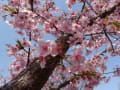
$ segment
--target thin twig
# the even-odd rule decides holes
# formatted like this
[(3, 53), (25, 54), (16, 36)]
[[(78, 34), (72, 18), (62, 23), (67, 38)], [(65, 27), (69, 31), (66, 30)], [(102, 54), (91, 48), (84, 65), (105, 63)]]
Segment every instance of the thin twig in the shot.
[(90, 23), (88, 25), (92, 26), (94, 22), (97, 18), (101, 18), (102, 19), (109, 15), (113, 13), (118, 6), (120, 6), (120, 1), (119, 3), (108, 10), (106, 10), (103, 12), (97, 15), (97, 16), (90, 19)]
[(110, 72), (102, 73), (105, 74), (110, 74), (120, 71), (119, 69), (120, 69), (120, 68), (115, 68), (117, 69), (115, 70)]
[(61, 84), (56, 88), (52, 88), (49, 90), (59, 90), (67, 85), (72, 81), (70, 80), (68, 80), (66, 81)]
[[(42, 16), (36, 12), (34, 12), (35, 14), (43, 19), (49, 23), (50, 22), (46, 19), (48, 18), (46, 18), (43, 16)], [(53, 26), (56, 30), (57, 32), (58, 30), (58, 29), (54, 23), (53, 22)]]
[(24, 47), (23, 49), (27, 54), (28, 52)]
[(85, 7), (86, 1), (86, 0), (85, 0), (82, 7), (81, 11), (82, 13)]
[[(82, 75), (83, 77), (83, 74), (78, 74), (74, 74), (74, 76), (70, 78), (70, 79), (65, 81), (59, 85), (58, 86), (57, 88), (52, 88), (49, 90), (60, 90), (60, 89), (65, 87), (69, 84), (71, 84), (69, 83), (77, 79), (79, 79)], [(101, 74), (109, 74), (114, 73), (118, 71), (118, 69), (116, 70), (111, 72), (103, 73)], [(75, 76), (76, 76), (76, 78), (72, 78)], [(83, 88), (81, 86), (81, 89), (80, 90)], [(84, 76), (85, 75), (87, 74), (84, 74)], [(96, 71), (95, 73), (97, 73)], [(83, 85), (84, 85), (84, 84), (83, 83)]]
[(93, 12), (97, 15), (98, 14), (93, 8), (90, 3), (89, 4), (87, 0), (86, 1), (86, 2), (90, 7)]
[[(104, 34), (103, 30), (102, 32), (96, 33), (86, 34), (83, 36), (89, 36), (94, 35), (92, 36), (97, 35)], [(112, 34), (113, 33), (114, 34), (118, 33), (116, 32), (107, 32), (105, 33)]]
[[(31, 49), (29, 46), (28, 51), (28, 55), (27, 62), (26, 66), (28, 66), (30, 61), (30, 57)], [(31, 32), (29, 32), (29, 41), (31, 41)]]
[(85, 84), (85, 82), (82, 82), (82, 85), (80, 86), (80, 90), (82, 90)]
[(115, 53), (113, 45), (111, 40), (109, 36), (106, 31), (107, 30), (103, 30), (105, 35), (109, 41), (111, 45), (113, 52), (114, 53)]
[(115, 72), (117, 71), (113, 71), (113, 72), (102, 73), (105, 74), (110, 74)]

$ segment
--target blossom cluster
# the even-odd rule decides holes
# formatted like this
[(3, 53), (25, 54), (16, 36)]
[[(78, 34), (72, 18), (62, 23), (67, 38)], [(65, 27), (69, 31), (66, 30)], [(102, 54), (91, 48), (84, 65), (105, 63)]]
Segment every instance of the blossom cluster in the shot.
[[(53, 36), (57, 40), (63, 35), (72, 34), (66, 42), (70, 45), (71, 51), (68, 50), (64, 56), (64, 58), (59, 64), (51, 76), (43, 89), (47, 89), (55, 87), (60, 84), (67, 80), (71, 80), (69, 85), (62, 89), (65, 90), (79, 90), (78, 87), (82, 82), (85, 82), (84, 86), (85, 90), (89, 90), (92, 89), (100, 83), (100, 81), (105, 80), (104, 73), (103, 73), (107, 68), (106, 64), (109, 60), (109, 56), (115, 56), (120, 55), (120, 48), (119, 44), (120, 44), (119, 40), (120, 36), (120, 15), (119, 17), (120, 10), (120, 6), (117, 7), (113, 13), (103, 18), (102, 17), (98, 17), (101, 12), (104, 12), (110, 9), (116, 5), (120, 2), (119, 0), (66, 0), (67, 7), (71, 9), (69, 12), (62, 11), (60, 8), (56, 7), (55, 3), (51, 0), (44, 0), (44, 4), (42, 1), (34, 0), (33, 5), (34, 3), (34, 11), (31, 11), (30, 6), (28, 2), (24, 0), (8, 0), (9, 5), (3, 5), (1, 8), (2, 16), (7, 24), (11, 25), (13, 28), (17, 29), (17, 34), (21, 36), (23, 40), (16, 40), (16, 46), (8, 45), (8, 56), (14, 56), (15, 60), (11, 64), (9, 68), (10, 73), (12, 78), (16, 77), (22, 70), (26, 68), (27, 60), (29, 59), (31, 63), (35, 57), (39, 57), (41, 67), (44, 68), (46, 63), (46, 56), (50, 55), (54, 57), (62, 53), (62, 43), (58, 44), (56, 41), (50, 40), (45, 40), (44, 35), (48, 34)], [(84, 4), (89, 4), (84, 6), (82, 11), (73, 11), (71, 6), (77, 3)], [(119, 70), (118, 69), (114, 76), (120, 76)], [(90, 25), (92, 18), (94, 21), (92, 25)], [(103, 46), (102, 51), (100, 50)], [(109, 80), (107, 78), (106, 82)]]

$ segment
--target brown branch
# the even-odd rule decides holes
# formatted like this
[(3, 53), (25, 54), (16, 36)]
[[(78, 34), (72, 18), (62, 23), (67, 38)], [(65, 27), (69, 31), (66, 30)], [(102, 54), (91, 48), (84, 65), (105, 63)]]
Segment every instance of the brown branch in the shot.
[(86, 1), (86, 0), (83, 2), (83, 5), (81, 11), (82, 13), (85, 7)]
[(69, 84), (71, 83), (69, 82), (74, 82), (72, 81), (77, 80), (81, 77), (88, 74), (83, 73), (79, 74), (74, 74), (73, 72), (73, 76), (71, 76), (69, 80), (65, 80), (64, 82), (57, 86), (57, 88), (52, 88), (49, 90), (60, 90), (60, 89), (65, 87)]
[(34, 5), (34, 0), (27, 0), (27, 1), (30, 6), (32, 12), (34, 10), (33, 3)]
[[(58, 84), (57, 88), (52, 88), (49, 90), (60, 90), (60, 89), (65, 87), (71, 83), (69, 82), (71, 82), (78, 79), (82, 76), (87, 75), (85, 74), (74, 74), (74, 76), (70, 78), (70, 79), (65, 81), (59, 85)], [(105, 75), (106, 75), (118, 72), (119, 70), (120, 72), (119, 68), (116, 68), (116, 70), (111, 72), (101, 73)], [(73, 77), (76, 76), (76, 78)], [(97, 73), (96, 71), (95, 73)]]
[(27, 54), (28, 52), (24, 47), (23, 49)]
[(94, 17), (90, 19), (90, 23), (87, 25), (91, 25), (89, 26), (93, 25), (94, 21), (98, 18), (106, 18), (104, 17), (108, 16), (113, 13), (118, 6), (120, 6), (120, 1), (119, 3), (108, 10), (107, 10), (100, 14), (95, 17)]
[(113, 53), (115, 53), (113, 45), (111, 40), (106, 31), (107, 30), (103, 30), (105, 35), (109, 41), (111, 45), (111, 47), (113, 51)]
[(94, 13), (97, 15), (97, 12), (96, 12), (88, 1), (86, 1), (86, 2)]
[(68, 80), (62, 83), (56, 88), (52, 88), (49, 90), (61, 90), (59, 89), (63, 88), (69, 84), (70, 84), (71, 80)]
[[(100, 32), (96, 33), (86, 34), (83, 36), (91, 36), (92, 34), (92, 36), (96, 35), (100, 35), (105, 33), (103, 32)], [(116, 34), (116, 32), (105, 32), (108, 34)]]
[[(36, 15), (43, 19), (49, 23), (49, 22), (46, 17), (45, 17), (41, 15), (36, 12), (34, 12)], [(57, 32), (58, 30), (57, 26), (53, 23), (53, 26), (56, 30)]]
[[(86, 34), (84, 36), (84, 40), (85, 38), (85, 37), (90, 36), (91, 36), (94, 41), (94, 37), (92, 36), (101, 35), (105, 34), (103, 31), (101, 32), (96, 33)], [(105, 32), (108, 34), (115, 34), (115, 36), (117, 32)], [(79, 45), (81, 43), (79, 42), (76, 44)]]
[(40, 66), (39, 58), (37, 58), (24, 70), (15, 78), (2, 87), (1, 86), (0, 90), (40, 90), (44, 85), (48, 79), (49, 77), (52, 73), (55, 68), (60, 61), (61, 60), (64, 58), (63, 56), (68, 49), (69, 48), (69, 44), (65, 41), (69, 41), (68, 40), (70, 36), (69, 35), (65, 36), (60, 37), (60, 39), (56, 40), (57, 45), (58, 44), (62, 44), (62, 52), (58, 55), (55, 57), (50, 56), (52, 55), (48, 55), (46, 58), (46, 64), (44, 68), (42, 70)]
[[(27, 62), (26, 66), (28, 66), (30, 61), (30, 57), (31, 49), (29, 46), (28, 51), (28, 55)], [(31, 41), (31, 32), (29, 32), (29, 41)]]
[[(31, 48), (29, 46), (28, 51), (28, 55), (27, 62), (26, 66), (28, 66), (30, 62), (30, 60)], [(28, 0), (28, 4), (29, 3), (31, 7), (31, 11), (34, 12), (33, 3), (34, 5), (34, 0)], [(31, 36), (31, 30), (29, 33), (29, 40), (30, 42), (32, 37)]]
[(105, 72), (107, 73), (103, 72), (103, 74), (107, 75), (105, 74), (111, 74), (115, 73), (120, 72), (120, 68), (115, 68), (115, 70), (110, 72)]

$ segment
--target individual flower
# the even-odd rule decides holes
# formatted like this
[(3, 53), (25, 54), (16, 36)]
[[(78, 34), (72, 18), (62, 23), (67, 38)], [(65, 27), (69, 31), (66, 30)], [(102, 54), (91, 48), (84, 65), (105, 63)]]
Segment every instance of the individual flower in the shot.
[(40, 56), (43, 55), (41, 56), (46, 56), (51, 53), (50, 40), (44, 41), (46, 40), (41, 39), (40, 41), (39, 39), (39, 45), (37, 49)]
[(31, 47), (31, 42), (27, 40), (24, 38), (23, 39), (21, 43), (23, 47)]
[(8, 56), (15, 56), (18, 50), (18, 48), (14, 46), (8, 46)]

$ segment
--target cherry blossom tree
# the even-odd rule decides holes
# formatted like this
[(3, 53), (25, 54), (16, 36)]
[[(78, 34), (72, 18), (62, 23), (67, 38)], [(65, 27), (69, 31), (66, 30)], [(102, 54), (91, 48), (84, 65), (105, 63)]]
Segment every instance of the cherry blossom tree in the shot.
[[(16, 58), (10, 65), (9, 69), (11, 76), (11, 80), (4, 85), (0, 87), (0, 90), (60, 90), (80, 90), (80, 88), (87, 90), (93, 90), (94, 87), (100, 84), (101, 81), (105, 81), (107, 83), (111, 77), (106, 77), (106, 74), (113, 73), (112, 77), (120, 76), (120, 71), (119, 67), (115, 67), (115, 70), (110, 72), (105, 72), (107, 68), (106, 64), (108, 63), (110, 56), (116, 56), (120, 55), (120, 44), (119, 40), (120, 36), (120, 0), (66, 0), (65, 2), (68, 7), (69, 12), (63, 10), (59, 7), (56, 6), (54, 0), (12, 0), (8, 0), (8, 4), (1, 5), (1, 15), (6, 23), (15, 29), (17, 28), (16, 33), (22, 37), (22, 39), (16, 41), (16, 45), (8, 45), (8, 56)], [(77, 3), (81, 3), (82, 7), (79, 11), (72, 10), (72, 6)], [(55, 38), (55, 40), (45, 40), (44, 37), (45, 34), (49, 34)], [(0, 82), (5, 81), (1, 77)]]

